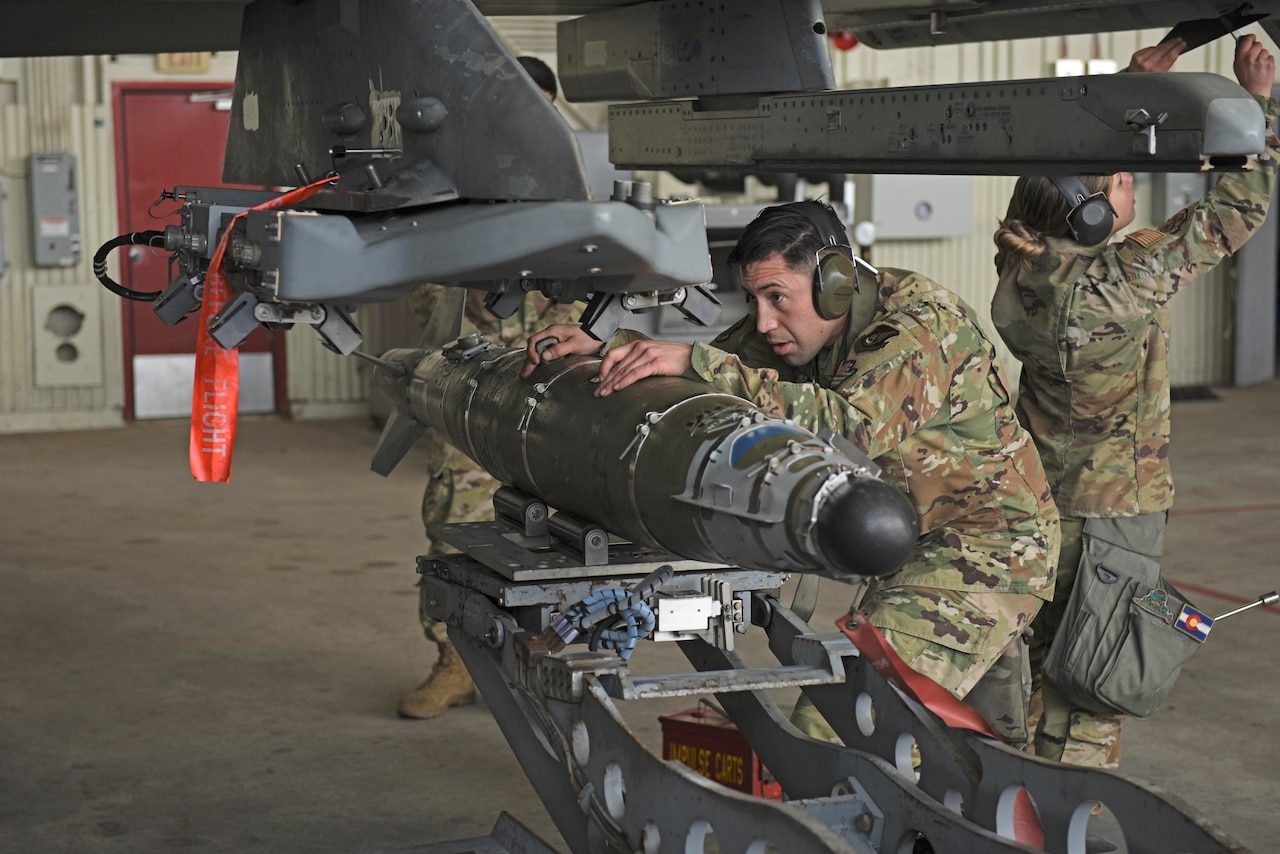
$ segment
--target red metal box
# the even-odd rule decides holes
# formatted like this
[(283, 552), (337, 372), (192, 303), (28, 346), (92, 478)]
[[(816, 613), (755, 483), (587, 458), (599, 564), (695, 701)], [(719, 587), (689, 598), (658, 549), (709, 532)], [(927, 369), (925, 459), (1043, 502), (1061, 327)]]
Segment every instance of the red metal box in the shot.
[(782, 789), (762, 764), (734, 723), (717, 710), (707, 705), (660, 717), (663, 735), (662, 754), (664, 759), (681, 761), (696, 772), (729, 788), (768, 799), (782, 800)]

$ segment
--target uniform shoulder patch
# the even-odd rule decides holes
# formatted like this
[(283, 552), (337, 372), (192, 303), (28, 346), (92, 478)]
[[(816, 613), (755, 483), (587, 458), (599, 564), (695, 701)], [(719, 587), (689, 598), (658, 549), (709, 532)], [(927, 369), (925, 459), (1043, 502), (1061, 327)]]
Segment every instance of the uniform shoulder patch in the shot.
[(921, 325), (900, 312), (885, 320), (874, 321), (853, 340), (851, 350), (835, 375), (837, 386), (847, 381), (850, 376), (875, 370), (903, 358), (922, 347), (922, 343), (915, 330)]
[(1171, 612), (1168, 593), (1159, 586), (1146, 593), (1133, 597), (1132, 603), (1162, 620), (1167, 624), (1172, 624), (1175, 615)]
[(1126, 236), (1125, 241), (1132, 241), (1145, 248), (1149, 248), (1170, 235), (1163, 232), (1146, 228), (1142, 228)]
[(854, 343), (858, 353), (872, 352), (880, 349), (899, 334), (900, 328), (880, 322), (860, 335)]

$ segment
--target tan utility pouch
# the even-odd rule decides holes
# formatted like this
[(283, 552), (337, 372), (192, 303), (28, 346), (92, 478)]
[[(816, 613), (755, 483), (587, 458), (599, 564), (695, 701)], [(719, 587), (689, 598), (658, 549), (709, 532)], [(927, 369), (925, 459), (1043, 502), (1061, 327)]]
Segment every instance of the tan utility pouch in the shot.
[(1175, 627), (1185, 606), (1194, 609), (1186, 599), (1160, 576), (1160, 565), (1167, 514), (1161, 513), (1127, 518), (1086, 520), (1083, 530), (1083, 554), (1062, 622), (1052, 642), (1045, 663), (1045, 675), (1071, 703), (1095, 712), (1145, 718), (1154, 713), (1169, 693), (1184, 663), (1203, 641)]

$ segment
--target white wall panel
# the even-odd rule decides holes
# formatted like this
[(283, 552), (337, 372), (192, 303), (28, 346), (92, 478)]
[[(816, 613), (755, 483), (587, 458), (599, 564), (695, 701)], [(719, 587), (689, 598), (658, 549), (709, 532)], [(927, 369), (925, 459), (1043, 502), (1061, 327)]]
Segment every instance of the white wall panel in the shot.
[[(118, 302), (101, 288), (89, 270), (92, 252), (114, 228), (114, 216), (103, 222), (103, 183), (99, 180), (103, 140), (96, 108), (72, 101), (82, 89), (79, 59), (46, 58), (15, 61), (8, 68), (21, 67), (27, 101), (0, 106), (0, 177), (6, 189), (5, 243), (12, 263), (0, 284), (0, 431), (121, 424), (118, 362), (107, 362), (109, 351), (118, 352)], [(80, 263), (66, 268), (37, 268), (32, 265), (28, 157), (33, 151), (64, 151), (76, 157), (77, 196), (82, 242)], [(69, 340), (80, 350), (76, 364), (48, 363), (49, 334), (35, 316), (37, 309), (48, 309), (53, 295), (85, 316), (85, 331)]]
[[(298, 328), (286, 336), (290, 415), (299, 418), (343, 417), (367, 413), (368, 373), (363, 362), (354, 357), (341, 356), (325, 348), (312, 329)], [(357, 311), (356, 322), (363, 328), (371, 311)]]
[(514, 55), (533, 54), (540, 56), (554, 69), (557, 50), (556, 33), (556, 25), (560, 20), (565, 20), (567, 16), (493, 16), (489, 19), (493, 29)]
[(1223, 264), (1197, 279), (1172, 301), (1172, 324), (1169, 369), (1172, 383), (1175, 387), (1228, 384), (1232, 378), (1234, 347), (1234, 317), (1232, 291), (1231, 264)]

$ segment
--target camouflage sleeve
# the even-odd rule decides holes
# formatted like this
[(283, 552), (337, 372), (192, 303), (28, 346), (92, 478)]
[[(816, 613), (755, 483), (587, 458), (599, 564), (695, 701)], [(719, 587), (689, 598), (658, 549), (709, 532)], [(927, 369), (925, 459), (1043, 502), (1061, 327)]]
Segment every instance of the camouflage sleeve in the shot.
[(508, 318), (501, 320), (494, 318), (490, 337), (496, 338), (501, 345), (512, 347), (524, 347), (530, 336), (552, 325), (576, 323), (579, 307), (576, 303), (558, 303), (537, 291), (526, 293), (523, 301), (516, 311)]
[(1226, 174), (1203, 200), (1178, 212), (1157, 230), (1142, 229), (1130, 235), (1121, 243), (1107, 249), (1133, 297), (1149, 313), (1164, 306), (1181, 287), (1238, 250), (1264, 223), (1275, 184), (1280, 147), (1274, 128), (1275, 119), (1280, 110), (1275, 99), (1259, 98), (1267, 119), (1267, 151), (1257, 159), (1255, 169)]
[(771, 414), (782, 416), (815, 433), (825, 429), (842, 433), (874, 459), (904, 442), (911, 434), (943, 413), (948, 385), (941, 341), (924, 327), (906, 318), (893, 317), (879, 322), (869, 333), (878, 344), (843, 364), (835, 389), (824, 388), (820, 384), (783, 381), (775, 369), (749, 367), (738, 356), (700, 342), (693, 346), (692, 372), (719, 390), (745, 398)]
[(461, 334), (466, 335), (473, 332), (477, 332), (488, 337), (501, 339), (503, 322), (489, 311), (485, 303), (488, 293), (477, 289), (467, 289), (464, 304), (463, 324)]
[(408, 299), (412, 311), (416, 320), (420, 327), (425, 327), (438, 302), (444, 286), (432, 283), (421, 283), (413, 287), (409, 292)]
[[(477, 332), (505, 346), (519, 346), (530, 335), (552, 324), (577, 322), (579, 307), (576, 303), (562, 304), (550, 300), (538, 293), (528, 294), (516, 313), (504, 320), (496, 317), (485, 304), (489, 292), (468, 288), (464, 304), (464, 319), (461, 335)], [(440, 297), (446, 286), (432, 283), (423, 283), (412, 288), (409, 295), (410, 306), (420, 326), (424, 326), (437, 307)]]
[(614, 334), (605, 344), (601, 350), (602, 354), (614, 348), (638, 341), (645, 340), (650, 340), (648, 336), (639, 331), (625, 328), (620, 328)]
[(578, 322), (581, 307), (577, 302), (563, 303), (547, 300), (545, 307), (538, 313), (536, 318), (530, 318), (531, 322), (526, 324), (526, 335), (531, 335), (550, 325), (559, 324), (572, 324)]
[[(428, 321), (437, 308), (442, 294), (447, 286), (434, 283), (420, 283), (411, 289), (408, 296), (409, 306), (419, 326), (425, 328)], [(485, 292), (468, 290), (464, 302), (464, 314), (461, 335), (476, 331), (488, 334), (496, 320), (484, 307)]]

